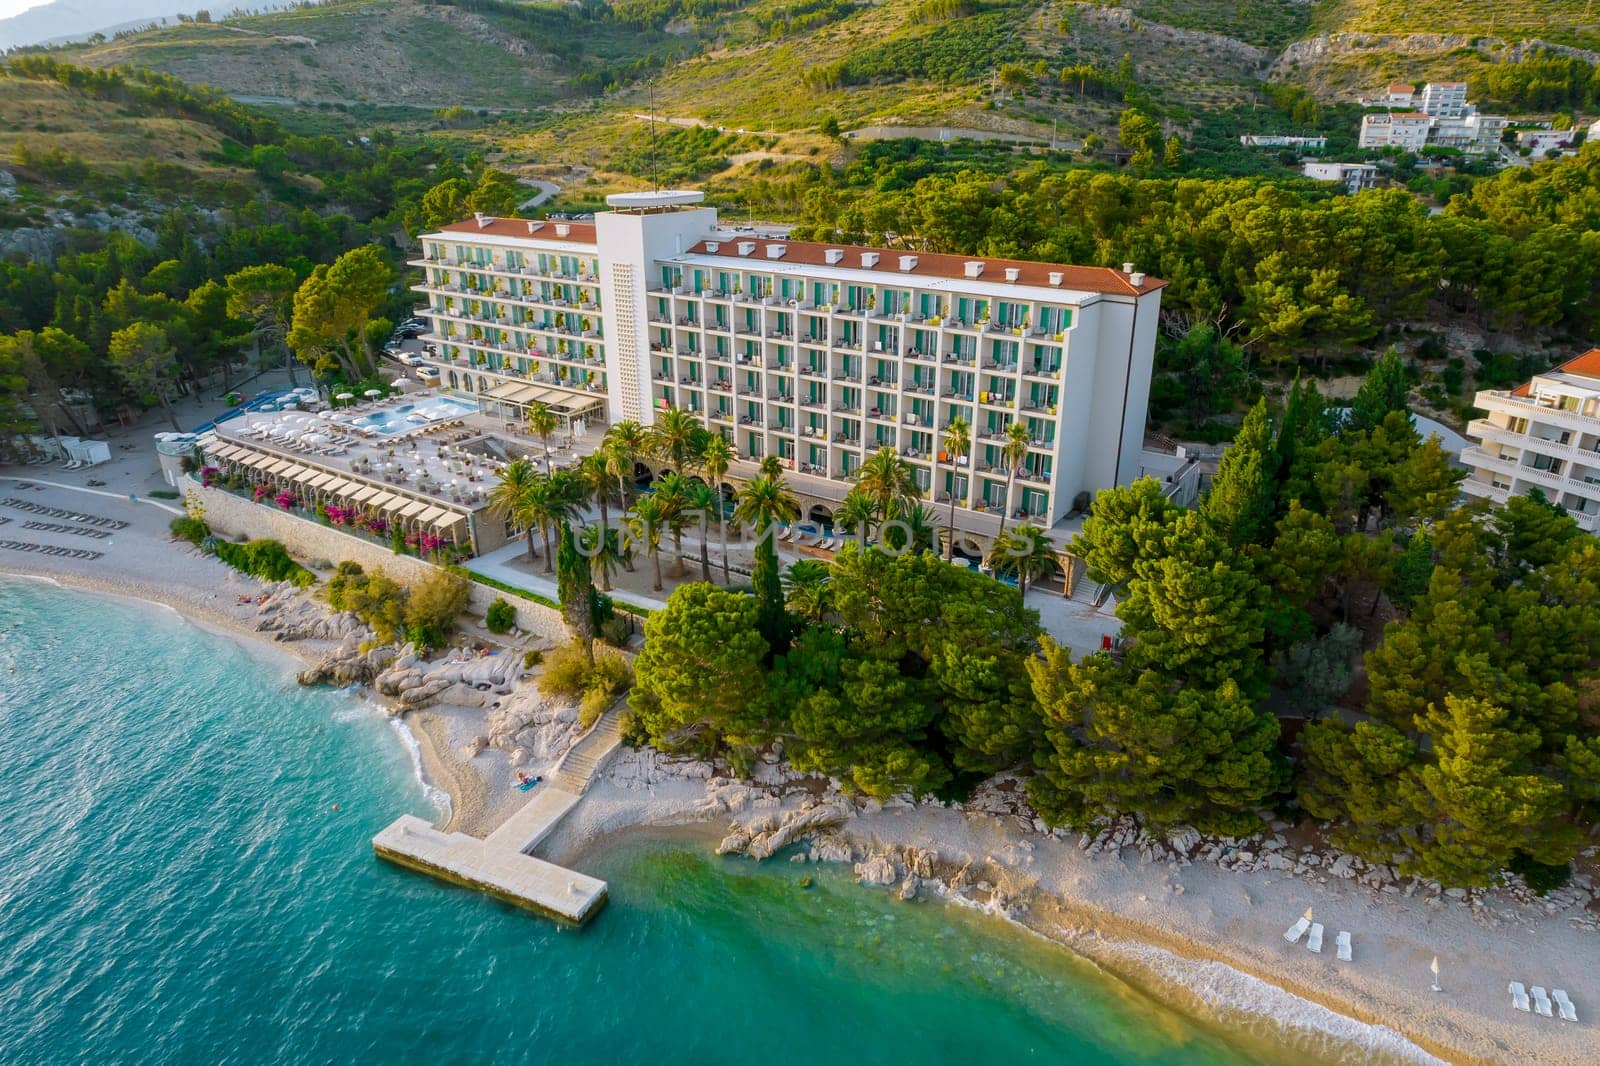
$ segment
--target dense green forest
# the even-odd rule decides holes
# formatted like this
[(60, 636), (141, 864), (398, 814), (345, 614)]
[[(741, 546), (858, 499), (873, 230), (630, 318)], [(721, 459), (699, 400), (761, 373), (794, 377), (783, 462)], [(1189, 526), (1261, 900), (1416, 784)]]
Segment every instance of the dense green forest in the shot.
[[(1233, 837), (1261, 831), (1266, 812), (1316, 820), (1356, 856), (1451, 885), (1485, 885), (1514, 870), (1539, 887), (1562, 881), (1594, 831), (1600, 798), (1600, 724), (1593, 698), (1600, 672), (1600, 546), (1551, 503), (1521, 496), (1498, 508), (1458, 503), (1459, 473), (1435, 439), (1421, 440), (1408, 418), (1403, 360), (1392, 351), (1375, 364), (1349, 408), (1330, 408), (1312, 385), (1296, 382), (1279, 411), (1258, 402), (1196, 508), (1177, 506), (1153, 479), (1101, 492), (1071, 550), (1118, 598), (1122, 645), (1075, 659), (1047, 638), (1020, 591), (923, 553), (847, 544), (832, 564), (801, 561), (780, 576), (770, 542), (760, 549), (750, 588), (684, 585), (648, 620), (633, 702), (633, 735), (668, 749), (722, 754), (741, 767), (776, 740), (796, 769), (828, 773), (869, 796), (933, 792), (952, 796), (993, 770), (1016, 769), (1046, 822), (1085, 830), (1129, 814), (1159, 833), (1184, 826)], [(892, 451), (876, 458), (860, 484), (862, 530), (921, 508)], [(741, 490), (739, 516), (760, 531), (796, 512), (780, 472), (770, 471)], [(1045, 547), (1022, 527), (1003, 536), (991, 562)]]

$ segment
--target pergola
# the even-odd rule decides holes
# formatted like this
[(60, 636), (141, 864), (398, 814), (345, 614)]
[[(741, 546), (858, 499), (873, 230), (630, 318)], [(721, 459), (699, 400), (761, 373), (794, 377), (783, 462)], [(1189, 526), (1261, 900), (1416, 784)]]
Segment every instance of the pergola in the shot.
[(420, 498), (387, 486), (376, 485), (346, 473), (325, 470), (243, 446), (212, 440), (201, 442), (201, 447), (210, 460), (248, 471), (256, 479), (296, 490), (304, 497), (321, 503), (357, 507), (369, 515), (380, 516), (407, 529), (432, 531), (458, 545), (472, 537), (469, 514), (437, 500)]
[(574, 420), (599, 417), (604, 408), (604, 399), (594, 394), (550, 385), (512, 382), (497, 387), (478, 396), (481, 411), (490, 415), (490, 404), (495, 406), (494, 415), (521, 422), (526, 419), (529, 408), (536, 404), (543, 404), (556, 416), (565, 430), (572, 433)]

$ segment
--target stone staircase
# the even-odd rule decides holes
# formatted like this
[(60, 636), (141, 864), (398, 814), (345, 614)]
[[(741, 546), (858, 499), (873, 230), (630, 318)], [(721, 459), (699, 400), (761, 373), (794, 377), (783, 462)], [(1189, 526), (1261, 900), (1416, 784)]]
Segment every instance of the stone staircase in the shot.
[(550, 781), (551, 786), (578, 796), (584, 792), (595, 775), (620, 744), (620, 712), (626, 701), (620, 701), (606, 710), (592, 728), (563, 757)]

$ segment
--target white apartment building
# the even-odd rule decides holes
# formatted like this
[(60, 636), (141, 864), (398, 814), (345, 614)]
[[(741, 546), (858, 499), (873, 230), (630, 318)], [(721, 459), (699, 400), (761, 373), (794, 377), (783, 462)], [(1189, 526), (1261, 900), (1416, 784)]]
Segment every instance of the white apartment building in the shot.
[(1304, 176), (1315, 180), (1342, 183), (1350, 194), (1375, 187), (1377, 179), (1377, 164), (1355, 163), (1322, 163), (1312, 162), (1303, 164), (1302, 172)]
[(1418, 106), (1420, 111), (1436, 118), (1457, 118), (1464, 117), (1471, 113), (1471, 107), (1467, 101), (1467, 84), (1463, 82), (1428, 82), (1424, 86)]
[(1415, 106), (1415, 91), (1413, 85), (1409, 83), (1391, 83), (1386, 89), (1384, 101), (1388, 106), (1408, 108)]
[[(1079, 496), (1138, 477), (1162, 282), (1134, 270), (1047, 264), (784, 240), (723, 229), (698, 192), (619, 194), (590, 224), (477, 217), (422, 236), (422, 283), (413, 288), (426, 296), (441, 385), (476, 396), (484, 409), (517, 417), (535, 400), (647, 424), (670, 406), (691, 410), (734, 445), (743, 477), (766, 455), (781, 458), (802, 498), (840, 501), (865, 458), (888, 446), (907, 458), (930, 503), (957, 497), (959, 527), (979, 537), (994, 530), (1001, 514), (1029, 516), (1049, 527), (1072, 510)], [(1025, 424), (1031, 443), (1008, 498), (1002, 445), (1011, 422)], [(972, 426), (973, 444), (965, 455), (943, 455), (941, 431), (958, 415)]]
[(1600, 531), (1600, 349), (1593, 349), (1510, 391), (1478, 391), (1474, 404), (1489, 414), (1468, 424), (1467, 435), (1475, 443), (1463, 451), (1461, 460), (1471, 471), (1460, 487), (1468, 494), (1502, 502), (1508, 497), (1539, 488), (1549, 500), (1563, 505), (1590, 532)]
[(1363, 115), (1358, 142), (1360, 148), (1397, 147), (1409, 152), (1419, 152), (1427, 143), (1433, 120), (1427, 115), (1419, 112), (1382, 112)]

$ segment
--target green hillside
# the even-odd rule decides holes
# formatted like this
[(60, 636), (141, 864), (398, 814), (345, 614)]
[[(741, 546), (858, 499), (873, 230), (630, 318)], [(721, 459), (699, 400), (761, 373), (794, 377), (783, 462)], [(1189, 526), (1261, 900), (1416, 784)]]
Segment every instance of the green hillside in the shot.
[(1313, 20), (1315, 32), (1370, 32), (1390, 34), (1431, 33), (1503, 38), (1510, 41), (1531, 38), (1588, 48), (1600, 47), (1600, 12), (1595, 11), (1592, 0), (1409, 0), (1397, 3), (1392, 0), (1322, 0), (1317, 4)]

